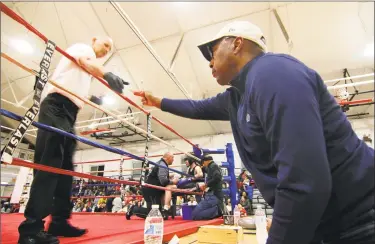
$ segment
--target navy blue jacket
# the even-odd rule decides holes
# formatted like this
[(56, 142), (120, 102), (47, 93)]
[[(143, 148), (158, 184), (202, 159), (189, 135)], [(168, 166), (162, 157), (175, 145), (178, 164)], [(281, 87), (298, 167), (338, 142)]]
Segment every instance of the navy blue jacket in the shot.
[(356, 217), (374, 207), (374, 150), (357, 137), (345, 115), (318, 74), (296, 59), (288, 55), (267, 53), (260, 55), (245, 65), (226, 91), (208, 99), (193, 101), (173, 99), (162, 99), (161, 110), (188, 118), (208, 120), (230, 120), (233, 133), (239, 154), (244, 165), (251, 173), (266, 202), (274, 208), (273, 221), (267, 244), (305, 244), (314, 240), (329, 239), (350, 226)]

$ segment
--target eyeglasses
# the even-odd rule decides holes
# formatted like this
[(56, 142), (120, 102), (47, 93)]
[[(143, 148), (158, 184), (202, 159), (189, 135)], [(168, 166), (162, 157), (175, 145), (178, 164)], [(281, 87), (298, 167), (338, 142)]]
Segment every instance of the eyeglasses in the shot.
[(229, 39), (230, 38), (234, 38), (231, 36), (225, 36), (219, 39), (214, 41), (208, 45), (207, 46), (209, 56), (210, 60), (212, 60), (214, 55), (212, 54), (214, 54), (213, 47), (225, 40)]

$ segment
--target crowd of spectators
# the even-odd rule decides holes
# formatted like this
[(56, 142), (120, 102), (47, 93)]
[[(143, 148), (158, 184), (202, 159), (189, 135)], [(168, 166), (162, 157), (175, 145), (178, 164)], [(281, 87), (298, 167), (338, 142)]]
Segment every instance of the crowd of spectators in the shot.
[(20, 204), (18, 203), (14, 204), (9, 202), (9, 200), (2, 200), (1, 203), (0, 210), (1, 208), (1, 213), (17, 213), (19, 212)]
[(144, 205), (144, 201), (142, 198), (142, 194), (140, 188), (136, 186), (122, 186), (118, 184), (109, 184), (105, 182), (92, 180), (85, 181), (79, 180), (74, 180), (73, 183), (72, 195), (73, 197), (72, 202), (73, 208), (73, 212), (108, 212), (117, 213), (126, 212), (128, 207), (131, 205)]
[[(118, 184), (109, 184), (103, 181), (77, 179), (73, 180), (72, 199), (73, 212), (96, 212), (125, 213), (130, 205), (134, 205), (145, 206), (141, 190), (139, 186), (122, 186)], [(256, 187), (250, 175), (246, 170), (242, 170), (241, 174), (237, 177), (238, 199), (239, 199), (238, 206), (241, 212), (241, 216), (245, 216), (253, 214), (252, 203), (252, 188)], [(179, 206), (186, 202), (189, 205), (197, 205), (199, 201), (194, 195), (186, 195), (184, 196), (178, 196), (176, 204)], [(20, 204), (11, 204), (5, 201), (1, 201), (1, 213), (15, 213), (19, 211)], [(232, 214), (231, 199), (226, 195), (225, 200), (228, 211)], [(223, 189), (229, 188), (229, 183), (223, 183)]]
[[(253, 212), (252, 203), (252, 194), (254, 187), (256, 187), (254, 182), (249, 173), (249, 172), (243, 169), (240, 174), (236, 180), (237, 186), (238, 191), (237, 189), (238, 202), (237, 206), (241, 212), (241, 216), (246, 216), (251, 215), (255, 212)], [(226, 195), (225, 200), (226, 206), (229, 213), (233, 214), (233, 211), (231, 203), (231, 199), (227, 196)], [(223, 184), (223, 188), (227, 188), (229, 187), (228, 183), (225, 183), (225, 187)]]

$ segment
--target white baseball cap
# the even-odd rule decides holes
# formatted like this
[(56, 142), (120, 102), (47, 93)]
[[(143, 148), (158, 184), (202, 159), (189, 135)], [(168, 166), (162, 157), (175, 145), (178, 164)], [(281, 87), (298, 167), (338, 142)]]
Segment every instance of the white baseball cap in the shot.
[(212, 44), (216, 41), (224, 37), (241, 37), (255, 43), (265, 52), (267, 52), (267, 48), (265, 38), (261, 29), (257, 26), (247, 21), (235, 21), (226, 25), (218, 32), (214, 38), (198, 46), (204, 57), (210, 62), (212, 58)]

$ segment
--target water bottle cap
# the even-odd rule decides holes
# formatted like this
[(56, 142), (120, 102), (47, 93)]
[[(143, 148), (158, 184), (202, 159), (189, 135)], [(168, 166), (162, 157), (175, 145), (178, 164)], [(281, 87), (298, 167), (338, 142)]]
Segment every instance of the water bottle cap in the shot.
[(159, 209), (159, 205), (152, 205), (152, 209)]

